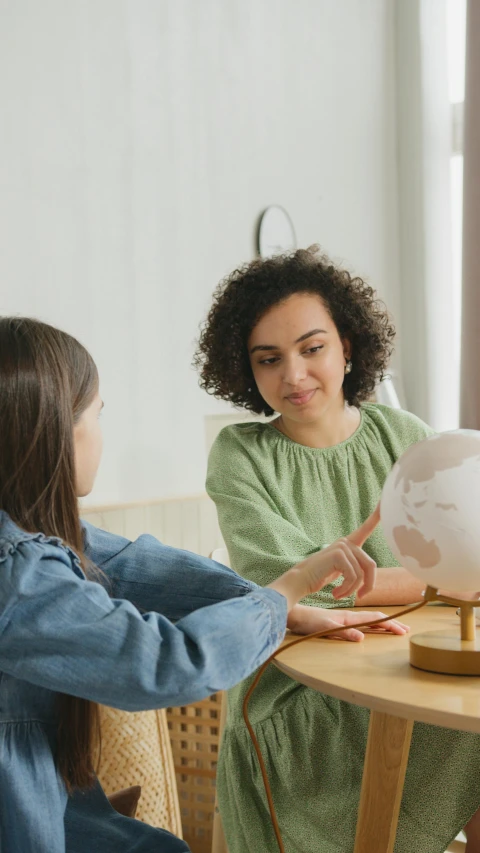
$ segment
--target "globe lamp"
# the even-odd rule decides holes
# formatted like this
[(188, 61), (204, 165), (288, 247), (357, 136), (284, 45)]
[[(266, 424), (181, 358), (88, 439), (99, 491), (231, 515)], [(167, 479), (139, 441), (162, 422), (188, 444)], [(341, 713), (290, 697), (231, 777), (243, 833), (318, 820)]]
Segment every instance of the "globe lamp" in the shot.
[[(456, 606), (460, 612), (460, 630), (422, 633), (412, 636), (410, 643), (410, 663), (416, 667), (429, 671), (452, 674), (480, 675), (480, 645), (476, 639), (475, 608), (480, 602), (480, 432), (472, 430), (458, 430), (429, 437), (411, 446), (398, 460), (390, 472), (383, 489), (380, 508), (381, 521), (388, 544), (400, 563), (426, 585), (425, 598), (427, 602), (438, 601)], [(456, 596), (460, 593), (469, 594), (471, 601)]]

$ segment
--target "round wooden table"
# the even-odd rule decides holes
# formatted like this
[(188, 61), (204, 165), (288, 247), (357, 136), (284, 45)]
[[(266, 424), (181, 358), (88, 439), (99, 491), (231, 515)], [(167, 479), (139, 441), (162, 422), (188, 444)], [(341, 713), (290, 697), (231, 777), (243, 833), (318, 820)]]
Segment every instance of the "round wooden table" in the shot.
[[(413, 668), (409, 662), (409, 639), (414, 633), (452, 628), (453, 633), (460, 631), (460, 621), (453, 608), (429, 605), (401, 619), (412, 628), (410, 633), (401, 637), (387, 634), (367, 634), (362, 644), (335, 640), (313, 639), (284, 650), (274, 663), (288, 676), (320, 692), (371, 709), (369, 729), (357, 823), (354, 853), (393, 853), (399, 812), (414, 720), (459, 730), (480, 733), (480, 677), (439, 675)], [(399, 607), (380, 608), (387, 614), (397, 612)]]

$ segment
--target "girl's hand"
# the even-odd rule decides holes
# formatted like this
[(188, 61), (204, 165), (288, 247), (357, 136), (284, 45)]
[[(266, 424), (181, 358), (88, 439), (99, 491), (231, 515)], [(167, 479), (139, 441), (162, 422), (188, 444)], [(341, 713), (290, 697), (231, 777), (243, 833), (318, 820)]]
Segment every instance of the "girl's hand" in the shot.
[(269, 585), (287, 598), (289, 610), (303, 597), (320, 589), (340, 576), (344, 577), (342, 584), (333, 590), (333, 596), (338, 599), (346, 597), (358, 591), (359, 596), (367, 594), (373, 589), (375, 581), (376, 564), (361, 548), (366, 539), (370, 536), (380, 520), (379, 505), (369, 518), (354, 532), (320, 551), (316, 552), (295, 566)]
[[(376, 563), (362, 550), (362, 546), (380, 521), (379, 504), (376, 509), (360, 527), (349, 535), (340, 539), (320, 552), (312, 555), (300, 564), (308, 573), (311, 580), (311, 587), (308, 592), (315, 592), (342, 574), (344, 578), (343, 583), (332, 591), (333, 597), (337, 599), (347, 597), (355, 592), (361, 597), (372, 590), (375, 583)], [(327, 556), (331, 561), (332, 569), (329, 574), (325, 576), (325, 569), (320, 564), (320, 559)]]
[(379, 625), (361, 631), (349, 626), (381, 618), (386, 615), (380, 611), (375, 612), (369, 611), (354, 612), (342, 609), (336, 610), (330, 610), (300, 605), (295, 605), (290, 612), (286, 626), (295, 633), (302, 634), (308, 634), (326, 630), (338, 625), (340, 630), (329, 637), (344, 639), (356, 642), (364, 640), (364, 633), (385, 632), (402, 635), (409, 631), (409, 627), (403, 623), (396, 620), (389, 620)]

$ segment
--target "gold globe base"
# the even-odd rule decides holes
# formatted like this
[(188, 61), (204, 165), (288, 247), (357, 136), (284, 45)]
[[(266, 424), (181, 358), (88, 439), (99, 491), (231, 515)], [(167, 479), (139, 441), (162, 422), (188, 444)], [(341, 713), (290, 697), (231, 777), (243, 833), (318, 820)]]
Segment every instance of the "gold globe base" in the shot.
[(410, 640), (410, 663), (417, 668), (424, 670), (443, 674), (480, 676), (480, 648), (475, 640), (461, 640), (459, 635), (450, 630), (422, 633), (413, 636)]
[(410, 640), (410, 663), (417, 668), (428, 671), (445, 674), (480, 676), (480, 641), (477, 645), (475, 618), (475, 608), (480, 603), (478, 599), (467, 601), (440, 594), (437, 589), (427, 586), (425, 593), (425, 602), (438, 601), (458, 607), (460, 618), (459, 633), (455, 632), (453, 628), (449, 630), (416, 634)]

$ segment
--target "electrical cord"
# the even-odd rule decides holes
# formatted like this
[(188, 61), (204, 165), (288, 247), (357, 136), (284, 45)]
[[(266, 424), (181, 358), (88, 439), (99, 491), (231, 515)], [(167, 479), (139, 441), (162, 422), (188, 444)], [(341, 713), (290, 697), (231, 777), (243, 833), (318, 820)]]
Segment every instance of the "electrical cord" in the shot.
[[(263, 674), (272, 661), (288, 648), (314, 638), (322, 638), (343, 629), (338, 625), (330, 629), (295, 638), (295, 639), (277, 649), (258, 670), (254, 679), (244, 698), (243, 705), (243, 716), (258, 759), (268, 804), (271, 819), (278, 847), (279, 853), (286, 853), (283, 843), (267, 774), (259, 744), (248, 716), (248, 706), (251, 698)], [(396, 613), (375, 620), (348, 626), (348, 628), (362, 629), (372, 627), (386, 621), (394, 620), (424, 607), (428, 602), (424, 600), (401, 610)]]

